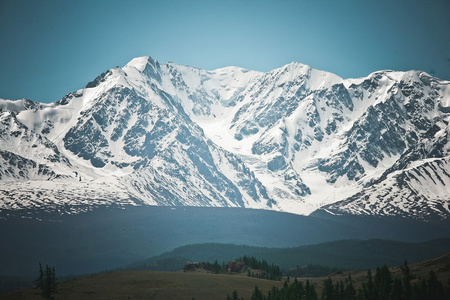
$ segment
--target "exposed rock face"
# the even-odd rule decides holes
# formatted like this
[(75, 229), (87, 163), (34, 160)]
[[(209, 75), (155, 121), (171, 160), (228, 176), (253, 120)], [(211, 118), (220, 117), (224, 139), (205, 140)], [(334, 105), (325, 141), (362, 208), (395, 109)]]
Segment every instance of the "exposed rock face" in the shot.
[(247, 267), (244, 262), (236, 261), (231, 261), (227, 263), (225, 267), (225, 271), (229, 273), (242, 273), (246, 272), (248, 268)]
[(212, 272), (213, 271), (213, 267), (210, 263), (202, 262), (192, 262), (194, 263), (189, 263), (184, 266), (181, 270), (183, 272), (190, 272), (198, 270), (204, 270)]

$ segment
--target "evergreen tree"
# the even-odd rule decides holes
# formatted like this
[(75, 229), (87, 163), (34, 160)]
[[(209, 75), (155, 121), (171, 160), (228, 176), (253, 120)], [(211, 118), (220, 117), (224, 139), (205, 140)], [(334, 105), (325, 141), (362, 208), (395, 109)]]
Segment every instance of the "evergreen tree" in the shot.
[(443, 286), (438, 280), (432, 269), (429, 274), (428, 280), (427, 283), (427, 299), (445, 300), (445, 294)]
[(404, 294), (402, 282), (399, 278), (395, 278), (393, 283), (391, 295), (391, 299), (394, 300), (404, 300)]
[(213, 271), (215, 274), (219, 274), (222, 270), (217, 260), (216, 259), (213, 265), (212, 264)]
[(299, 299), (304, 299), (304, 297), (306, 293), (302, 282), (297, 282), (297, 278), (295, 278), (295, 281), (294, 281), (297, 287), (297, 292), (299, 296)]
[(40, 289), (42, 293), (43, 295), (44, 293), (44, 281), (45, 283), (44, 277), (44, 273), (42, 268), (42, 264), (40, 262), (39, 265), (39, 274), (38, 278), (34, 281), (34, 285), (36, 289)]
[(316, 293), (314, 285), (310, 284), (309, 281), (310, 280), (307, 280), (305, 286), (305, 300), (317, 300), (317, 293)]
[(232, 300), (239, 300), (237, 291), (235, 289), (232, 294)]
[(37, 279), (35, 281), (35, 288), (40, 291), (40, 295), (47, 300), (54, 299), (53, 295), (56, 293), (57, 285), (56, 275), (55, 268), (50, 268), (47, 264), (44, 272), (42, 265), (43, 264), (39, 263), (39, 275)]
[(335, 299), (335, 293), (333, 283), (330, 277), (328, 277), (323, 283), (323, 289), (321, 297), (322, 300), (330, 300)]
[(410, 270), (407, 264), (407, 259), (406, 261), (405, 259), (404, 264), (401, 268), (403, 276), (402, 280), (403, 290), (403, 299), (406, 300), (411, 300), (412, 298), (412, 290), (411, 281), (412, 277), (410, 273)]
[(427, 284), (425, 280), (421, 280), (420, 284), (414, 284), (413, 289), (412, 299), (415, 300), (417, 300), (426, 299), (427, 295)]
[(342, 281), (338, 281), (340, 282), (336, 282), (335, 289), (336, 299), (343, 299), (344, 295), (344, 285)]
[(344, 296), (343, 299), (346, 300), (351, 300), (356, 299), (356, 295), (357, 293), (355, 288), (353, 284), (353, 281), (350, 274), (346, 280), (346, 283), (344, 292)]
[(371, 270), (368, 270), (367, 275), (367, 282), (363, 283), (363, 298), (369, 300), (375, 300), (376, 298), (375, 290)]
[(390, 295), (392, 283), (392, 276), (387, 266), (385, 264), (382, 268), (377, 267), (376, 272), (374, 279), (375, 295), (375, 299), (385, 300), (390, 298)]
[(255, 287), (251, 297), (251, 300), (263, 300), (263, 296), (262, 293), (256, 285)]

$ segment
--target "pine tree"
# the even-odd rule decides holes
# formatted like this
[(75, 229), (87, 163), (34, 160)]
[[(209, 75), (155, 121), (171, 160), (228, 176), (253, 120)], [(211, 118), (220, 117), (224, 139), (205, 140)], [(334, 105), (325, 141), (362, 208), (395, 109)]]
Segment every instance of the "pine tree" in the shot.
[(232, 300), (239, 300), (237, 291), (235, 289), (232, 294)]
[(321, 297), (322, 300), (330, 300), (335, 298), (335, 293), (333, 283), (330, 277), (327, 278), (329, 279), (324, 280), (323, 285), (323, 289)]
[(404, 300), (404, 293), (403, 289), (402, 282), (399, 278), (395, 278), (393, 284), (391, 295), (391, 299), (394, 300)]
[(371, 300), (377, 299), (376, 298), (375, 290), (374, 286), (372, 274), (370, 270), (368, 270), (367, 275), (367, 282), (365, 283), (363, 283), (363, 293), (364, 299)]
[(307, 280), (305, 286), (305, 300), (317, 300), (317, 293), (316, 293), (314, 285), (310, 284), (309, 280)]
[(389, 299), (392, 285), (392, 276), (387, 266), (385, 264), (382, 268), (377, 267), (376, 272), (374, 279), (374, 285), (375, 289), (376, 299)]
[(411, 281), (412, 277), (410, 273), (410, 270), (407, 264), (407, 259), (406, 261), (405, 259), (404, 264), (401, 268), (403, 276), (402, 280), (403, 290), (403, 299), (406, 300), (411, 300), (412, 298), (412, 290)]
[(295, 278), (295, 282), (297, 287), (296, 286), (297, 290), (297, 294), (298, 294), (300, 299), (304, 299), (303, 296), (305, 296), (305, 290), (302, 282), (301, 281), (299, 282), (298, 283), (297, 278)]
[(443, 286), (438, 280), (433, 270), (431, 270), (427, 281), (427, 299), (445, 300), (445, 294)]
[(43, 264), (39, 263), (39, 276), (35, 281), (35, 288), (40, 291), (40, 295), (44, 298), (48, 300), (54, 299), (53, 294), (56, 293), (57, 288), (57, 284), (55, 268), (50, 268), (47, 264), (44, 272), (42, 265)]
[(262, 293), (256, 285), (255, 287), (251, 297), (251, 300), (263, 300), (263, 296)]
[(427, 283), (424, 279), (420, 281), (420, 284), (414, 284), (413, 288), (412, 299), (414, 300), (418, 300), (427, 299)]
[(346, 280), (346, 284), (344, 292), (344, 297), (342, 297), (346, 300), (351, 300), (356, 299), (356, 290), (353, 284), (353, 281), (350, 274)]
[(220, 266), (217, 260), (216, 259), (213, 265), (212, 264), (213, 270), (213, 271), (215, 274), (219, 274), (222, 270), (220, 267)]
[(44, 273), (42, 268), (42, 264), (40, 262), (39, 264), (39, 274), (38, 278), (34, 281), (35, 287), (35, 289), (40, 289), (42, 293), (43, 296), (44, 292)]

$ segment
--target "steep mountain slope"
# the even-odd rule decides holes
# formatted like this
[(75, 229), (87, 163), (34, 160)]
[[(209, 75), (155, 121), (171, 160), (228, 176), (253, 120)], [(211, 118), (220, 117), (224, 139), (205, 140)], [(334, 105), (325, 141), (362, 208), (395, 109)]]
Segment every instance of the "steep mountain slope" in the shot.
[(102, 74), (83, 89), (69, 94), (60, 101), (49, 104), (37, 103), (27, 100), (0, 100), (0, 178), (0, 209), (42, 207), (70, 212), (98, 205), (153, 205), (234, 206), (281, 210), (306, 215), (320, 208), (334, 214), (347, 213), (355, 214), (398, 215), (416, 218), (449, 218), (450, 179), (449, 158), (450, 84), (419, 71), (400, 72), (390, 71), (376, 72), (365, 78), (345, 80), (333, 74), (296, 63), (265, 73), (231, 67), (210, 71), (171, 63), (161, 64), (148, 56), (134, 59), (123, 68), (117, 67)]

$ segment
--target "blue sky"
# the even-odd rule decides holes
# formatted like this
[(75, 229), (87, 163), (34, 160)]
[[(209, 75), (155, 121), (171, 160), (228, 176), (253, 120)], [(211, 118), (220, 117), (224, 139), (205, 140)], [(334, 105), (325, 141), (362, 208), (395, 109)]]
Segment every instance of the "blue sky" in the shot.
[(65, 94), (83, 87), (101, 73), (116, 66), (123, 66), (134, 57), (148, 55), (162, 62), (173, 61), (210, 70), (231, 65), (262, 71), (267, 71), (295, 61), (335, 73), (345, 78), (366, 76), (374, 71), (386, 69), (405, 70), (415, 69), (423, 70), (443, 79), (450, 80), (450, 0), (408, 1), (383, 0), (333, 1), (317, 0), (295, 1), (278, 0), (274, 1), (173, 1), (123, 1), (107, 0), (85, 1), (41, 0), (0, 0), (0, 98), (12, 99), (27, 98), (35, 101), (50, 102), (61, 99)]

